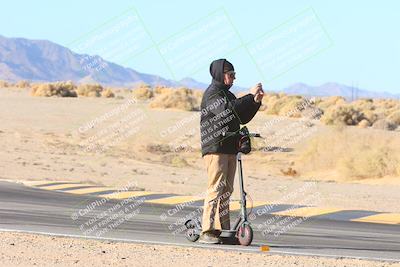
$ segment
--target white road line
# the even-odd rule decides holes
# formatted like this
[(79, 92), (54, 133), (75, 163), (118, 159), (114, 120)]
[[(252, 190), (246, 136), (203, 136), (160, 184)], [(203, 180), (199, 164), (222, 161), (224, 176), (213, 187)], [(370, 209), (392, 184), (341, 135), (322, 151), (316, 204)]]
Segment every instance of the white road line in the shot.
[(369, 257), (355, 256), (348, 256), (329, 254), (314, 253), (296, 252), (292, 252), (276, 249), (271, 250), (267, 252), (261, 252), (257, 246), (257, 248), (251, 247), (244, 247), (240, 246), (234, 247), (226, 247), (215, 245), (210, 245), (202, 244), (194, 245), (178, 243), (158, 241), (153, 241), (134, 239), (115, 238), (99, 237), (89, 236), (70, 234), (65, 234), (45, 232), (38, 231), (22, 230), (17, 230), (0, 228), (0, 232), (7, 232), (28, 233), (45, 235), (49, 236), (64, 237), (86, 239), (103, 240), (112, 241), (116, 241), (134, 243), (150, 244), (157, 245), (170, 245), (175, 246), (188, 247), (212, 249), (229, 250), (234, 251), (244, 251), (253, 253), (256, 252), (270, 254), (277, 254), (305, 256), (312, 256), (332, 258), (343, 258), (364, 260), (381, 261), (396, 262), (400, 262), (400, 259), (382, 258)]

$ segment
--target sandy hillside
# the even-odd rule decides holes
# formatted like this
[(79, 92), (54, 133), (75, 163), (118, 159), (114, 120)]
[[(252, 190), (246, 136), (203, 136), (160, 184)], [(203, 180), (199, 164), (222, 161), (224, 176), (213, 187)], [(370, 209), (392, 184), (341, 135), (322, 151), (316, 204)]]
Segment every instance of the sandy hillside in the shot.
[[(200, 195), (206, 188), (206, 176), (199, 149), (199, 122), (198, 113), (171, 109), (151, 108), (146, 100), (132, 101), (132, 94), (120, 89), (114, 98), (80, 97), (76, 98), (32, 97), (27, 89), (2, 88), (0, 92), (0, 139), (0, 178), (12, 180), (60, 180), (77, 181), (110, 186), (121, 187), (135, 180), (140, 189), (159, 192)], [(307, 181), (316, 181), (316, 186), (310, 189), (310, 194), (317, 191), (321, 193), (322, 199), (315, 205), (351, 209), (371, 209), (379, 211), (398, 212), (400, 178), (396, 175), (397, 160), (400, 144), (399, 131), (388, 131), (350, 127), (328, 127), (315, 120), (306, 120), (273, 116), (260, 111), (248, 127), (259, 132), (267, 139), (255, 141), (254, 153), (244, 158), (247, 191), (253, 199), (274, 202), (303, 203), (303, 199), (284, 199)], [(370, 158), (376, 159), (376, 167), (370, 164)], [(381, 162), (388, 162), (387, 166), (383, 168)]]

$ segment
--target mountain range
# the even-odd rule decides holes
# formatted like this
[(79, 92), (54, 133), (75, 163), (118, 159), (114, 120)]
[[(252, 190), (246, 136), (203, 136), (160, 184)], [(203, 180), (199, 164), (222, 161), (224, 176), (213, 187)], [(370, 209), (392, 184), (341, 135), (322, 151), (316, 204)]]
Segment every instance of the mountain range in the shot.
[[(4, 80), (14, 82), (21, 80), (48, 82), (67, 80), (71, 80), (77, 83), (100, 83), (104, 85), (119, 86), (133, 86), (139, 83), (146, 83), (151, 85), (180, 86), (203, 89), (207, 88), (208, 84), (203, 83), (191, 78), (185, 78), (179, 81), (170, 80), (157, 75), (143, 73), (105, 60), (101, 57), (97, 55), (78, 54), (68, 48), (46, 40), (33, 40), (22, 38), (8, 38), (0, 35), (0, 80)], [(326, 83), (319, 86), (312, 86), (302, 83), (297, 83), (278, 91), (290, 94), (297, 94), (309, 96), (342, 96), (348, 99), (361, 98), (400, 98), (400, 93), (399, 95), (383, 92), (374, 92), (360, 89), (336, 83)], [(234, 87), (233, 91), (244, 91), (248, 89), (239, 87)]]
[(122, 86), (131, 86), (143, 82), (152, 85), (179, 86), (187, 86), (204, 88), (205, 85), (189, 78), (183, 79), (182, 82), (165, 79), (157, 75), (153, 75), (139, 72), (130, 68), (127, 68), (105, 60), (99, 56), (95, 55), (78, 54), (65, 47), (46, 40), (31, 40), (23, 38), (7, 38), (0, 35), (0, 79), (14, 82), (19, 80), (40, 81), (50, 82), (55, 81), (70, 80), (79, 83), (100, 83), (105, 85)]
[(282, 90), (284, 92), (288, 94), (296, 95), (313, 96), (342, 96), (348, 100), (352, 100), (362, 98), (389, 98), (398, 99), (400, 98), (400, 94), (394, 94), (386, 92), (378, 92), (363, 90), (359, 88), (353, 86), (349, 86), (337, 83), (325, 83), (319, 86), (312, 86), (302, 83), (298, 83), (294, 84), (289, 87)]

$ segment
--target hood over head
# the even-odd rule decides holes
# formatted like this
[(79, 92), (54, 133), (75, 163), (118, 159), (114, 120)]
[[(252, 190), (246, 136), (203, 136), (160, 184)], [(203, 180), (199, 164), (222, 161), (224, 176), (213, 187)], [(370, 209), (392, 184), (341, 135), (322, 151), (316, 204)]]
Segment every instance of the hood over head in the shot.
[(212, 83), (216, 85), (217, 87), (229, 90), (231, 86), (227, 85), (224, 84), (224, 67), (225, 65), (225, 69), (234, 70), (233, 66), (230, 62), (225, 59), (219, 59), (213, 61), (210, 66), (210, 73), (212, 77)]

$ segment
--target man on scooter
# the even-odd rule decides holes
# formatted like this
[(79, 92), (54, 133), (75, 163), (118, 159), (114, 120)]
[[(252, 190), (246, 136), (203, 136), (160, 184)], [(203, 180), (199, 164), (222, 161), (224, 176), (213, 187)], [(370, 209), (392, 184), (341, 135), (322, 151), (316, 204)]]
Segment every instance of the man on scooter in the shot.
[(229, 91), (232, 86), (235, 79), (235, 73), (233, 65), (225, 59), (219, 59), (212, 62), (210, 66), (210, 73), (212, 77), (212, 82), (203, 95), (201, 106), (201, 119), (200, 123), (202, 155), (205, 161), (208, 177), (208, 186), (204, 204), (202, 223), (202, 231), (199, 242), (203, 243), (212, 244), (220, 243), (220, 238), (221, 230), (230, 230), (229, 203), (233, 190), (233, 186), (236, 169), (236, 156), (238, 152), (238, 141), (236, 136), (228, 136), (224, 133), (239, 131), (240, 125), (248, 123), (255, 115), (260, 108), (262, 99), (264, 95), (261, 83), (259, 83), (250, 89), (250, 93), (237, 99), (234, 94)]

